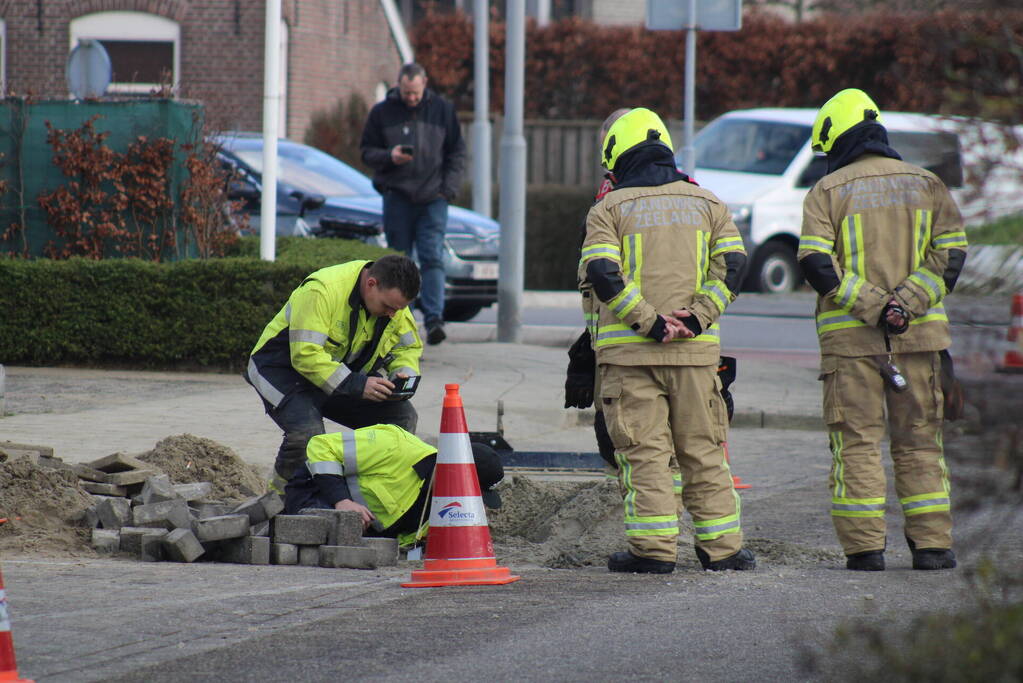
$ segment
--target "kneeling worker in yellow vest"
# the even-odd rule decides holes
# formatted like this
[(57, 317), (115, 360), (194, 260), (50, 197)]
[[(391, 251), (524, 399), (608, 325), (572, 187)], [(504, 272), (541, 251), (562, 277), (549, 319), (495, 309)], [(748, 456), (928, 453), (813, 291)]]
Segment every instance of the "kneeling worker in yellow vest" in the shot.
[(591, 333), (600, 375), (599, 398), (619, 466), (629, 550), (612, 554), (607, 563), (611, 572), (671, 573), (676, 565), (679, 524), (670, 462), (677, 461), (683, 483), (682, 502), (693, 518), (696, 554), (705, 570), (755, 569), (754, 554), (742, 546), (740, 507), (724, 452), (728, 421), (716, 369), (720, 355), (718, 318), (737, 293), (746, 256), (742, 241), (724, 203), (676, 169), (667, 128), (654, 112), (638, 107), (613, 122), (602, 144), (602, 163), (615, 174), (615, 187), (589, 210), (579, 272), (581, 291), (591, 288), (598, 301)]
[(406, 390), (406, 381), (418, 376), (422, 346), (409, 305), (420, 291), (420, 274), (414, 262), (406, 256), (386, 255), (375, 261), (358, 260), (324, 268), (308, 275), (265, 329), (251, 353), (245, 377), (261, 396), (266, 412), (284, 432), (269, 488), (280, 493), (298, 465), (304, 463), (308, 439), (324, 432), (324, 417), (353, 429), (382, 423), (395, 424), (414, 434), (418, 416), (408, 397), (413, 391), (399, 392), (396, 385)]
[[(424, 522), (429, 511), (437, 449), (397, 426), (380, 424), (355, 430), (314, 436), (309, 440), (306, 463), (298, 467), (285, 489), (285, 513), (294, 514), (305, 508), (335, 509), (360, 512), (365, 530), (372, 526), (370, 535), (397, 538), (401, 546), (409, 546), (425, 537), (427, 526)], [(498, 508), (501, 504), (500, 495), (492, 488), (503, 479), (504, 473), (500, 458), (489, 446), (473, 442), (472, 450), (483, 502), (489, 507)]]
[(827, 155), (827, 171), (805, 198), (798, 258), (807, 280), (818, 293), (816, 318), (821, 354), (824, 417), (829, 431), (833, 459), (830, 478), (832, 494), (831, 517), (851, 570), (874, 571), (884, 570), (886, 481), (881, 461), (881, 441), (888, 426), (896, 489), (905, 519), (905, 532), (915, 570), (953, 569), (949, 477), (942, 450), (942, 401), (940, 352), (950, 345), (949, 323), (941, 300), (953, 288), (964, 263), (967, 243), (960, 214), (943, 182), (933, 173), (903, 161), (891, 147), (876, 104), (861, 90), (847, 88), (822, 106), (811, 129), (812, 148)]

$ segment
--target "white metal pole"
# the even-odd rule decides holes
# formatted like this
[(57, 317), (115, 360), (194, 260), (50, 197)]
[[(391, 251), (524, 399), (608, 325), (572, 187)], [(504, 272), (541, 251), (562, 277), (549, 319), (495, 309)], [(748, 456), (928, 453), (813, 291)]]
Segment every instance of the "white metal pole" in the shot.
[(474, 26), (474, 120), (471, 127), (473, 146), (472, 191), (473, 210), (489, 217), (492, 216), (491, 199), (491, 126), (489, 118), (489, 24), (488, 20), (489, 0), (474, 0), (473, 16)]
[(281, 17), (281, 0), (267, 0), (265, 23), (263, 120), (263, 164), (260, 227), (260, 256), (263, 260), (274, 261), (277, 211), (277, 157), (280, 97), (279, 84), (280, 29)]
[(696, 13), (697, 9), (697, 0), (688, 0), (688, 12), (689, 24), (687, 28), (685, 61), (684, 128), (683, 167), (684, 172), (692, 177), (695, 172), (695, 149), (693, 145), (694, 132), (695, 86), (696, 72), (695, 68), (696, 56), (697, 21)]
[(518, 343), (521, 331), (521, 308), (524, 280), (524, 246), (526, 178), (526, 147), (523, 132), (523, 109), (525, 30), (525, 0), (507, 0), (506, 9), (505, 117), (501, 145), (500, 174), (499, 178), (501, 239), (500, 252), (500, 276), (498, 284), (498, 341)]

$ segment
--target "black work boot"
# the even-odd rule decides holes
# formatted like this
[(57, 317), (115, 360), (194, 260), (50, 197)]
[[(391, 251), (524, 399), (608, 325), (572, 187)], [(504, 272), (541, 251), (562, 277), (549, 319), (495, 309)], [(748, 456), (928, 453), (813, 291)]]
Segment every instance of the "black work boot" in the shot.
[(885, 570), (884, 552), (879, 550), (852, 554), (847, 556), (847, 561), (846, 568), (850, 570), (859, 571), (881, 571)]
[(443, 320), (438, 318), (426, 322), (425, 326), (427, 333), (427, 343), (430, 345), (435, 345), (439, 344), (446, 339), (446, 333), (444, 329)]
[(915, 570), (932, 570), (951, 569), (957, 566), (955, 555), (953, 551), (949, 549), (937, 548), (926, 548), (918, 549), (915, 542), (906, 535), (906, 540), (912, 554), (912, 568)]
[(953, 551), (949, 549), (912, 549), (912, 568), (915, 570), (932, 570), (951, 569), (957, 566), (955, 555)]
[(629, 551), (616, 552), (609, 556), (608, 563), (608, 571), (615, 572), (667, 574), (674, 572), (676, 563), (674, 562), (636, 556)]
[(753, 570), (756, 566), (756, 562), (755, 557), (751, 550), (744, 548), (730, 556), (716, 561), (711, 561), (708, 554), (701, 548), (695, 547), (696, 554), (704, 570), (714, 571), (733, 570)]

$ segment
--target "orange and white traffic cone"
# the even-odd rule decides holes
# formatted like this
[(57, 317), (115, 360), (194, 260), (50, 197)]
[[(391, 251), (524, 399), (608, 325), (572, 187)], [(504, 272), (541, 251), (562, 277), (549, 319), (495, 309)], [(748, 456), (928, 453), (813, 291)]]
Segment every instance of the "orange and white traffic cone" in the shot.
[(1006, 351), (1003, 364), (998, 371), (1009, 373), (1023, 373), (1023, 294), (1015, 294), (1012, 301), (1011, 318), (1007, 337), (1008, 341), (1015, 344), (1015, 348), (1011, 348)]
[(468, 585), (494, 585), (511, 583), (521, 577), (511, 575), (509, 569), (497, 565), (478, 480), (462, 402), (457, 384), (446, 384), (443, 405), (433, 492), (423, 570), (413, 570), (409, 583), (402, 583), (402, 587), (430, 587)]
[(0, 571), (0, 682), (7, 683), (35, 683), (30, 679), (23, 679), (18, 674), (10, 625), (7, 609), (6, 593), (3, 582), (2, 571)]
[[(743, 483), (741, 478), (737, 476), (733, 475), (732, 477), (733, 481), (733, 485), (735, 489), (750, 489), (752, 485)], [(728, 447), (726, 442), (723, 445), (726, 462), (729, 462), (730, 467), (730, 462), (728, 454)]]

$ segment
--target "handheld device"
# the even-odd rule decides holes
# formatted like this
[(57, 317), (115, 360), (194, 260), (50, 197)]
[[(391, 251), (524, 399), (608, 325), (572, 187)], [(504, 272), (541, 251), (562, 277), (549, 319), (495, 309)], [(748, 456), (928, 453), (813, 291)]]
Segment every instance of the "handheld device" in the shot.
[(414, 376), (406, 378), (397, 378), (394, 380), (395, 388), (389, 396), (389, 400), (406, 400), (412, 397), (418, 387), (420, 376)]
[(401, 153), (411, 156), (414, 154), (414, 147), (411, 145), (401, 145), (400, 148)]

